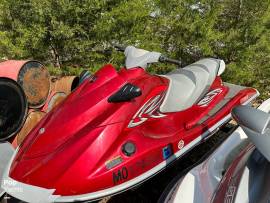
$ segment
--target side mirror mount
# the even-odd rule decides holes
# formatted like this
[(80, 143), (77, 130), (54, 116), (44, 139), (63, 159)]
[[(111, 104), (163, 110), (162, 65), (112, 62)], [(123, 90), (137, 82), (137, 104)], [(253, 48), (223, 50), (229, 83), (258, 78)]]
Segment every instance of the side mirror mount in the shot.
[(236, 106), (232, 111), (232, 115), (239, 125), (242, 126), (246, 127), (251, 130), (256, 132), (262, 134), (264, 133), (267, 127), (269, 127), (270, 121), (270, 114), (267, 113), (263, 111), (256, 109), (253, 108), (249, 106)]
[(235, 108), (234, 108), (232, 112), (233, 117), (234, 117), (237, 122), (242, 128), (248, 137), (267, 160), (270, 162), (270, 128), (269, 130), (270, 115), (267, 113), (257, 109), (251, 108), (253, 107), (243, 106), (239, 106)]

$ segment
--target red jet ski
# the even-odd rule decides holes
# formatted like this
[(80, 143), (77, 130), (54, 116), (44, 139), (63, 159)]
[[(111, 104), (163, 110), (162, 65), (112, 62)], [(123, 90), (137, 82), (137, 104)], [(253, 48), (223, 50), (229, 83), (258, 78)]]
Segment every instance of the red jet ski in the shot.
[(206, 58), (181, 69), (177, 69), (165, 75), (152, 75), (146, 72), (147, 66), (152, 63), (161, 62), (180, 64), (179, 61), (170, 59), (156, 52), (151, 52), (129, 46), (122, 49), (126, 56), (126, 66), (117, 72), (113, 65), (106, 65), (82, 83), (60, 106), (49, 113), (30, 133), (23, 143), (18, 147), (3, 176), (2, 187), (8, 194), (26, 202), (67, 202), (95, 200), (110, 195), (122, 192), (145, 181), (162, 170), (169, 164), (209, 137), (231, 118), (231, 109), (239, 104), (246, 105), (260, 94), (256, 89), (243, 87), (222, 82), (220, 76), (225, 69), (225, 64), (223, 60), (211, 58)]

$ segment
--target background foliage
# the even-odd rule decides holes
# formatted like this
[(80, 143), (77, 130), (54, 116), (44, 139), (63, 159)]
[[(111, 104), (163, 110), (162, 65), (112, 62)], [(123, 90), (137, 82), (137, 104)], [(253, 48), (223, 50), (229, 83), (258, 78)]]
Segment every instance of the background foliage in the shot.
[[(159, 51), (182, 61), (184, 66), (203, 57), (210, 56), (224, 59), (227, 64), (227, 71), (223, 76), (225, 80), (239, 84), (256, 87), (262, 92), (264, 97), (270, 92), (270, 13), (269, 0), (169, 0), (47, 0), (0, 0), (0, 59), (19, 59), (32, 58), (42, 61), (49, 66), (53, 73), (77, 74), (83, 67), (94, 71), (106, 63), (111, 63), (118, 67), (123, 65), (124, 56), (114, 51), (106, 51), (112, 42), (133, 45), (150, 50)], [(152, 66), (151, 72), (166, 73), (174, 67), (166, 65)]]

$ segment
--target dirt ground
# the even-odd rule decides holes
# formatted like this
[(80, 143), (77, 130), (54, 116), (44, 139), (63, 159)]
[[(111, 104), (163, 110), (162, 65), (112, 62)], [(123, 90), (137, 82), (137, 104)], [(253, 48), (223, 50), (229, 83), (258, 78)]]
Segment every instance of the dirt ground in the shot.
[[(214, 150), (225, 140), (236, 127), (236, 125), (232, 122), (227, 124), (219, 131), (206, 141), (193, 149), (186, 155), (169, 166), (163, 171), (141, 185), (137, 187), (123, 193), (110, 197), (108, 197), (94, 203), (153, 203), (157, 202), (160, 196), (166, 187), (170, 182), (173, 178), (180, 174), (184, 174), (188, 170), (207, 158), (211, 153)], [(22, 201), (19, 201), (13, 198), (8, 197), (7, 199), (0, 201), (0, 203), (22, 203)]]

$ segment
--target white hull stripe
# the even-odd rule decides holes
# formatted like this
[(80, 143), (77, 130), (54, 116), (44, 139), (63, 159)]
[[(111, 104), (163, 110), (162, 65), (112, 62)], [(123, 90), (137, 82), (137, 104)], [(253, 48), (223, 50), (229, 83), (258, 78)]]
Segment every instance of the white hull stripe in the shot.
[[(91, 193), (81, 195), (69, 196), (60, 196), (52, 194), (55, 189), (47, 189), (34, 186), (28, 185), (25, 191), (30, 194), (24, 194), (25, 198), (21, 200), (27, 201), (27, 197), (33, 194), (30, 189), (33, 188), (36, 194), (50, 193), (47, 198), (40, 202), (48, 202), (48, 200), (54, 200), (54, 202), (72, 202), (77, 201), (96, 200), (106, 196), (112, 195), (127, 190), (136, 185), (145, 181), (157, 173), (163, 170), (166, 166), (180, 157), (199, 143), (202, 139), (206, 137), (219, 127), (229, 120), (232, 114), (229, 114), (214, 125), (201, 135), (199, 136), (173, 155), (148, 171), (126, 182), (111, 188)], [(26, 184), (14, 180), (7, 175), (8, 173), (6, 172), (4, 179), (9, 180), (16, 182), (16, 187), (20, 187), (24, 188)], [(257, 94), (256, 94), (244, 103), (241, 105), (246, 105), (258, 96), (259, 92), (257, 90)], [(6, 171), (7, 171), (9, 171), (13, 158), (12, 158), (8, 166)], [(13, 192), (9, 194), (16, 197), (21, 196), (17, 194)], [(15, 158), (15, 153), (14, 156)]]

